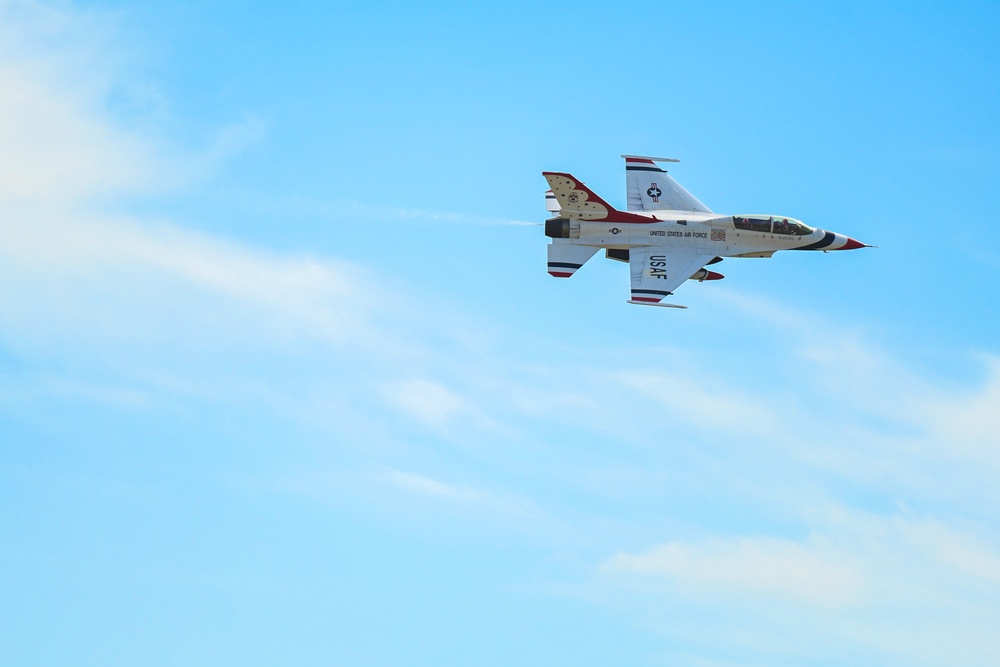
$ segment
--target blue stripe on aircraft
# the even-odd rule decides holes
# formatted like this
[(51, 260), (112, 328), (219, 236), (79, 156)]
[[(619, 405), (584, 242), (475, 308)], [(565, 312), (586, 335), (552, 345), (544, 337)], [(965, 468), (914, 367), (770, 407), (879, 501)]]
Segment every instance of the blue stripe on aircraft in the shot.
[(817, 250), (825, 248), (829, 246), (834, 242), (836, 235), (831, 232), (826, 232), (823, 239), (815, 243), (800, 247), (790, 248), (793, 250)]

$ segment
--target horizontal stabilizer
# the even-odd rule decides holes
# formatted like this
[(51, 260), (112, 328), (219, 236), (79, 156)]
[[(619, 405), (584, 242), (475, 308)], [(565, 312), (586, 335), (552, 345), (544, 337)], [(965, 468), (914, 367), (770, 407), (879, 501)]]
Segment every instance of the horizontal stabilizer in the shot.
[(564, 278), (570, 277), (598, 251), (597, 247), (575, 245), (563, 243), (554, 242), (547, 246), (548, 256), (547, 270), (549, 274), (555, 277)]

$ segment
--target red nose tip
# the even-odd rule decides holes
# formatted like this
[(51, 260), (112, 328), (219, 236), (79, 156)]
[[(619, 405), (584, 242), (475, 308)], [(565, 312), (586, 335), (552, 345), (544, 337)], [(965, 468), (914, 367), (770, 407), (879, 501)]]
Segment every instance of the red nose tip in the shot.
[(724, 278), (723, 274), (712, 271), (707, 271), (707, 276), (702, 280), (718, 280)]
[(846, 244), (840, 249), (844, 249), (848, 250), (851, 249), (855, 249), (867, 247), (866, 245), (855, 240), (851, 238), (848, 238)]

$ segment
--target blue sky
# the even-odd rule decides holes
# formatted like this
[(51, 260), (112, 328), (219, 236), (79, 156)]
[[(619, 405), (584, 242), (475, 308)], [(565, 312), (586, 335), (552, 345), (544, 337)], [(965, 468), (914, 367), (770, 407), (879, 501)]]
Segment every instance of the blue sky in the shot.
[[(330, 664), (948, 665), (997, 663), (1000, 620), (1000, 417), (1000, 335), (997, 233), (998, 8), (991, 4), (745, 3), (414, 5), (407, 3), (49, 3), (0, 1), (0, 566), (5, 574), (0, 616), (2, 662), (21, 665)], [(716, 212), (780, 212), (880, 247), (845, 253), (783, 253), (770, 260), (725, 260), (726, 281), (687, 285), (676, 295), (687, 311), (628, 306), (626, 268), (596, 258), (569, 281), (548, 277), (541, 229), (516, 223), (544, 220), (542, 169), (571, 171), (612, 203), (623, 204), (625, 152), (681, 157), (671, 174)]]

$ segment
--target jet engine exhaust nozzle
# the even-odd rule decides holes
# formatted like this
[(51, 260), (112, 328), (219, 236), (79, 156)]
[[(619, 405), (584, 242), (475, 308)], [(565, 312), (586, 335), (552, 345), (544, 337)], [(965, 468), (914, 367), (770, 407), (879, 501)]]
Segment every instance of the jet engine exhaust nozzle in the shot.
[(570, 220), (557, 217), (545, 221), (545, 236), (552, 238), (570, 238)]

